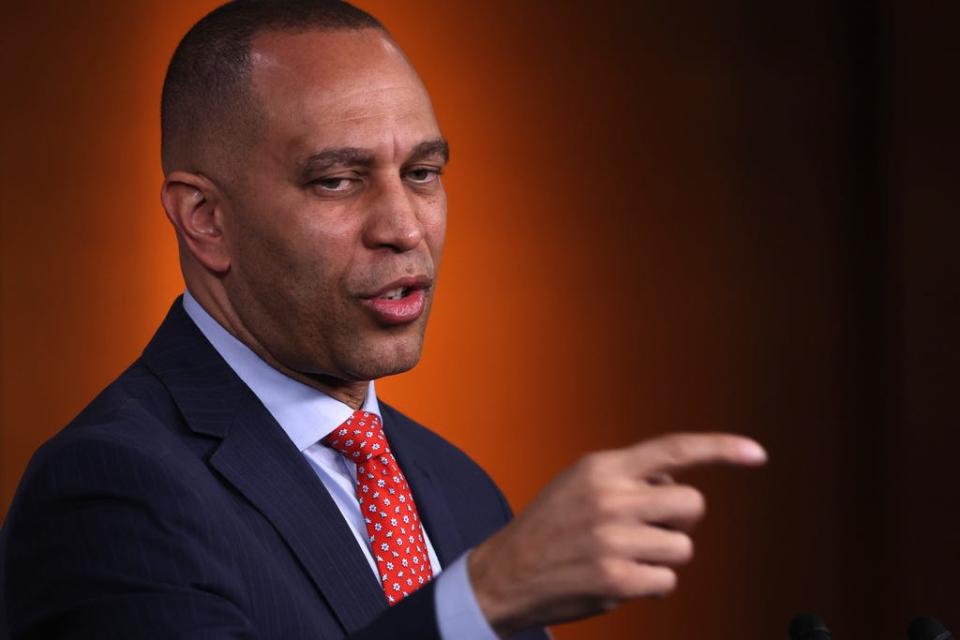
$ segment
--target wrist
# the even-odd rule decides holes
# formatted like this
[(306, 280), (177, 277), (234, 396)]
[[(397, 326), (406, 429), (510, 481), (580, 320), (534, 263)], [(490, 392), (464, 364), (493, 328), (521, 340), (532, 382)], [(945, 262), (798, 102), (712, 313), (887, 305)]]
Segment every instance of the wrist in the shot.
[(492, 559), (498, 556), (494, 540), (490, 539), (472, 550), (467, 557), (467, 572), (477, 603), (488, 624), (498, 637), (504, 638), (522, 629), (511, 606), (516, 606), (516, 602), (504, 587), (502, 577)]

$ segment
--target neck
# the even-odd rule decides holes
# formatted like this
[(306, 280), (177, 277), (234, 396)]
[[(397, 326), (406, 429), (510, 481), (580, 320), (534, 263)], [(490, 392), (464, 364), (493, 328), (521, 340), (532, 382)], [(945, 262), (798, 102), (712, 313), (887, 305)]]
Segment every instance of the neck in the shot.
[(230, 334), (249, 348), (270, 366), (289, 377), (330, 396), (355, 410), (359, 410), (364, 403), (369, 385), (369, 381), (350, 381), (338, 379), (333, 376), (302, 372), (289, 368), (276, 358), (244, 326), (223, 294), (219, 295), (208, 288), (194, 285), (188, 287), (191, 294), (204, 310)]
[(287, 369), (279, 369), (288, 376), (319, 390), (347, 405), (355, 410), (359, 410), (364, 403), (369, 386), (369, 381), (352, 382), (335, 379), (331, 377), (308, 374)]

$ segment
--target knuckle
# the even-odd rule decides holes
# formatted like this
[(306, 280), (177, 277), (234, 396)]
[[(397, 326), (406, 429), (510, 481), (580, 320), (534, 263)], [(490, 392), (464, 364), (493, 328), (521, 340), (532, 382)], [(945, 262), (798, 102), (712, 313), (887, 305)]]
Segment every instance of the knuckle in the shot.
[(676, 589), (677, 583), (677, 577), (675, 572), (671, 568), (656, 566), (647, 566), (645, 573), (645, 579), (646, 587), (644, 590), (646, 594), (664, 596), (671, 593)]
[(639, 490), (633, 498), (633, 503), (632, 510), (639, 514), (641, 520), (647, 521), (654, 518), (664, 510), (664, 506), (667, 496), (655, 489)]
[(676, 483), (673, 478), (669, 473), (660, 472), (649, 475), (646, 479), (648, 486), (669, 486)]
[(689, 457), (689, 447), (686, 436), (680, 435), (673, 435), (667, 437), (662, 441), (661, 446), (664, 456), (671, 464), (680, 465), (684, 463)]
[(577, 464), (578, 470), (582, 476), (588, 479), (597, 475), (604, 463), (602, 454), (598, 452), (595, 452), (584, 455)]
[(592, 546), (594, 548), (602, 551), (607, 538), (605, 528), (595, 523), (586, 529), (588, 541)]
[(604, 520), (612, 518), (618, 514), (619, 509), (616, 498), (608, 492), (599, 492), (592, 494), (588, 506), (590, 511), (597, 519)]
[(661, 570), (660, 583), (660, 588), (659, 592), (664, 595), (670, 594), (676, 590), (678, 580), (676, 574), (673, 570), (666, 568)]
[(583, 487), (579, 499), (579, 515), (585, 525), (589, 527), (603, 520), (602, 515), (604, 507), (602, 493), (587, 487)]
[(681, 488), (683, 499), (689, 511), (694, 515), (701, 518), (706, 512), (706, 500), (704, 494), (698, 490), (692, 487), (687, 486)]
[(684, 534), (678, 534), (675, 541), (674, 558), (677, 563), (686, 564), (692, 561), (694, 556), (695, 548), (692, 538)]
[(614, 528), (597, 525), (590, 529), (590, 543), (594, 552), (602, 556), (614, 558), (622, 556), (622, 540)]
[(625, 573), (620, 562), (610, 559), (600, 559), (595, 573), (598, 581), (601, 593), (612, 596), (619, 596), (623, 591), (625, 579)]
[(610, 454), (599, 452), (595, 452), (586, 455), (580, 460), (577, 466), (577, 479), (583, 488), (589, 492), (594, 492), (604, 487), (611, 461)]

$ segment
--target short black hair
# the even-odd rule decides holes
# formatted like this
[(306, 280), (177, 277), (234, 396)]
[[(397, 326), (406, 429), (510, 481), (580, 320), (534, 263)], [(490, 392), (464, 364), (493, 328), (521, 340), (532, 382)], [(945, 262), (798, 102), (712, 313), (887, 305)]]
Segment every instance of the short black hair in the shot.
[(370, 14), (342, 0), (232, 0), (209, 13), (192, 27), (179, 43), (168, 67), (163, 87), (161, 103), (161, 155), (164, 170), (185, 169), (196, 171), (198, 167), (175, 166), (183, 160), (177, 158), (191, 145), (206, 145), (250, 130), (255, 109), (249, 98), (250, 46), (254, 37), (264, 32), (279, 31), (285, 32), (361, 30), (371, 28), (386, 31), (381, 23)]

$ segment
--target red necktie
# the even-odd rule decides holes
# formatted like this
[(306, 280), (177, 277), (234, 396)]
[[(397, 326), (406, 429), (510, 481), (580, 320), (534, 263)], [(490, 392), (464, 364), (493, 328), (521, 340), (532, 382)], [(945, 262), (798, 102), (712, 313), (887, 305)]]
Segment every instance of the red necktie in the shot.
[(340, 452), (357, 465), (357, 496), (366, 525), (372, 552), (377, 563), (383, 589), (389, 603), (394, 604), (428, 582), (433, 577), (421, 525), (410, 489), (389, 447), (378, 415), (356, 410), (349, 419), (323, 439), (322, 443)]

